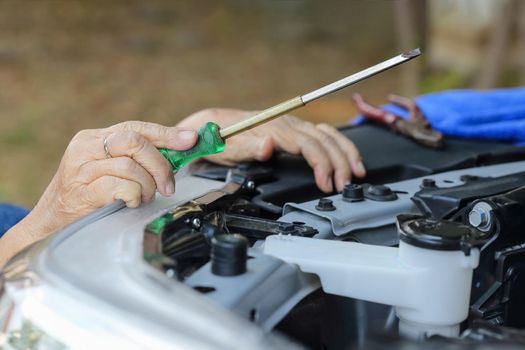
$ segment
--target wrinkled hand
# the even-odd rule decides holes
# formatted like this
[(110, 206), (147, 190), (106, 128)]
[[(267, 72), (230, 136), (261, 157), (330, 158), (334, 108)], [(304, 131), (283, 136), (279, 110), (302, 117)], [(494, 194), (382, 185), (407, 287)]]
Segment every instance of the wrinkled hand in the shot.
[[(172, 127), (165, 127), (157, 124), (141, 122), (125, 122), (105, 129), (83, 130), (73, 137), (64, 154), (58, 169), (51, 182), (32, 211), (20, 222), (5, 233), (0, 240), (0, 266), (4, 265), (7, 260), (23, 248), (76, 220), (94, 210), (119, 199), (123, 200), (128, 207), (136, 207), (142, 202), (150, 202), (158, 190), (162, 195), (172, 195), (175, 190), (175, 181), (170, 164), (158, 151), (155, 147), (163, 147), (178, 150), (184, 150), (192, 147), (198, 138), (195, 130)], [(104, 138), (108, 150), (111, 157), (107, 158), (104, 146)]]
[[(274, 120), (238, 135), (234, 136), (227, 140), (226, 152), (208, 157), (210, 161), (228, 165), (244, 161), (254, 160), (263, 161), (268, 160), (275, 150), (287, 152), (296, 155), (302, 155), (313, 169), (316, 183), (321, 190), (328, 193), (334, 190), (341, 191), (346, 183), (350, 181), (353, 175), (360, 177), (365, 176), (366, 172), (357, 149), (352, 142), (333, 127), (326, 124), (315, 124), (287, 115)], [(251, 112), (229, 109), (206, 109), (193, 114), (177, 125), (181, 127), (196, 129), (209, 121), (215, 122), (221, 126), (227, 126), (251, 116), (255, 113)]]
[[(175, 190), (175, 181), (170, 164), (158, 151), (155, 147), (164, 147), (182, 151), (193, 146), (198, 138), (194, 130), (163, 126), (151, 123), (134, 121), (121, 123), (105, 129), (84, 130), (75, 135), (65, 151), (57, 172), (33, 212), (39, 213), (41, 218), (48, 226), (45, 231), (52, 230), (65, 225), (81, 217), (94, 210), (119, 199), (123, 200), (128, 207), (136, 207), (142, 202), (151, 202), (157, 190), (163, 195), (172, 195)], [(107, 147), (112, 158), (107, 158), (104, 147), (104, 137), (107, 141)]]

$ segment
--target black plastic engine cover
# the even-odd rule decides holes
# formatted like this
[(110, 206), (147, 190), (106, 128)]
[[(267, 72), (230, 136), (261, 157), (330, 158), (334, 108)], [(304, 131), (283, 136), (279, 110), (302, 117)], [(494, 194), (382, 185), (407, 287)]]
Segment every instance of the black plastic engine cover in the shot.
[[(355, 183), (384, 184), (451, 170), (515, 161), (525, 160), (525, 147), (517, 147), (507, 143), (449, 138), (445, 138), (445, 148), (437, 150), (421, 146), (406, 138), (374, 124), (365, 124), (356, 126), (347, 126), (340, 129), (342, 133), (353, 141), (359, 150), (367, 170), (366, 179), (352, 179)], [(256, 181), (259, 194), (252, 200), (268, 211), (276, 214), (280, 213), (285, 202), (300, 202), (319, 198), (325, 195), (316, 187), (311, 167), (300, 157), (283, 154), (279, 154), (266, 163), (254, 163), (256, 168), (243, 166), (245, 173), (251, 172)], [(195, 175), (213, 179), (225, 180), (228, 168), (209, 164), (201, 164), (193, 171)]]
[(449, 188), (430, 187), (424, 188), (417, 192), (412, 199), (423, 213), (436, 219), (448, 219), (469, 202), (473, 200), (507, 192), (525, 185), (525, 172), (493, 178), (494, 177), (482, 177), (466, 176), (461, 178), (466, 182), (462, 185)]

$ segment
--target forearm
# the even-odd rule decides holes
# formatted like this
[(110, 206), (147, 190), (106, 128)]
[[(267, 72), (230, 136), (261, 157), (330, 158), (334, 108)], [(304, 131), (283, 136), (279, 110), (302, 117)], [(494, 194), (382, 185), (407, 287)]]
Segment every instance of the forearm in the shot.
[(56, 191), (52, 181), (37, 204), (29, 214), (6, 232), (0, 239), (0, 269), (4, 266), (10, 258), (29, 245), (47, 236), (58, 229), (61, 223), (56, 220), (55, 208), (54, 204), (47, 200), (50, 197), (45, 195), (50, 192)]
[(11, 257), (32, 243), (45, 237), (49, 233), (41, 231), (37, 219), (33, 213), (30, 213), (23, 219), (4, 234), (0, 240), (0, 267), (3, 267)]

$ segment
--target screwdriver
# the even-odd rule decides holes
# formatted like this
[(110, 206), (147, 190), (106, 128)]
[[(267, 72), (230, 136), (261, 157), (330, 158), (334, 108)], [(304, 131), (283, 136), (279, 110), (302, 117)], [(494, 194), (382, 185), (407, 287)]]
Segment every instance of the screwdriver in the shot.
[(198, 131), (198, 140), (195, 146), (185, 151), (179, 151), (163, 148), (159, 148), (159, 152), (168, 160), (172, 167), (173, 171), (177, 171), (185, 165), (195, 159), (206, 156), (223, 152), (225, 148), (225, 140), (230, 137), (269, 121), (307, 104), (315, 100), (354, 84), (367, 78), (419, 56), (421, 52), (419, 48), (401, 54), (349, 76), (308, 93), (291, 99), (269, 108), (247, 119), (227, 127), (222, 128), (214, 122), (209, 122), (202, 126)]

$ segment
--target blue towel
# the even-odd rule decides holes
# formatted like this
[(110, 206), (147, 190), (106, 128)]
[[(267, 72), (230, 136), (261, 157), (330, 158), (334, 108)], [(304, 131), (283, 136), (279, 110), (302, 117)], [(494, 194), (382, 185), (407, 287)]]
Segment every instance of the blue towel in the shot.
[(26, 209), (15, 206), (8, 204), (0, 204), (0, 237), (8, 230), (17, 223), (21, 220), (30, 212)]
[[(453, 90), (423, 95), (415, 99), (417, 104), (433, 128), (448, 136), (463, 138), (504, 141), (519, 144), (525, 143), (525, 87), (509, 88), (485, 91), (465, 90)], [(389, 104), (381, 107), (385, 110), (406, 118), (409, 114), (406, 110), (398, 106)], [(357, 122), (362, 122), (362, 117)]]

